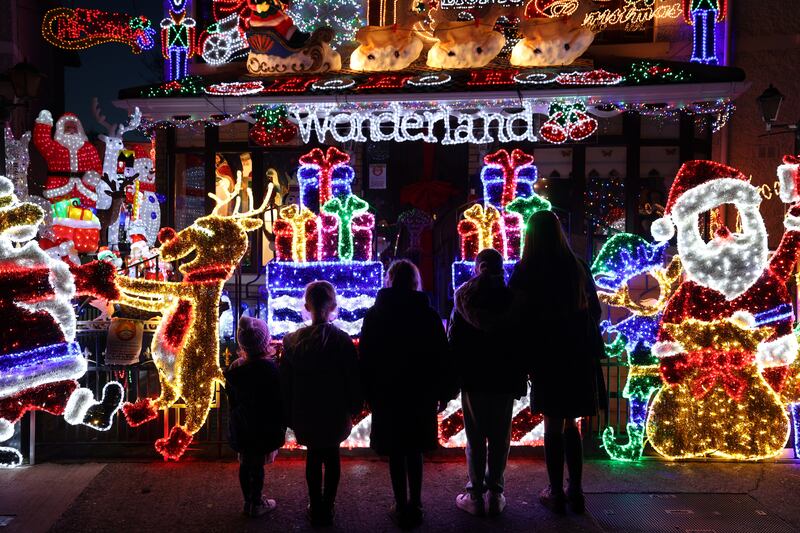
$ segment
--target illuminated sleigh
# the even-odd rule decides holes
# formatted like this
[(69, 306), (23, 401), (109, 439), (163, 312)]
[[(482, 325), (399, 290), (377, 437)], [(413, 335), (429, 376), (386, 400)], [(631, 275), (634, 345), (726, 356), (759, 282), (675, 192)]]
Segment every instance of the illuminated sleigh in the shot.
[(255, 27), (251, 27), (247, 36), (250, 49), (246, 64), (248, 72), (252, 75), (260, 77), (278, 75), (286, 73), (315, 73), (341, 70), (341, 56), (330, 47), (334, 34), (330, 28), (320, 28), (314, 31), (308, 41), (300, 48), (293, 47), (278, 33), (271, 29)]
[(301, 166), (298, 173), (301, 194), (300, 205), (288, 205), (281, 208), (280, 217), (274, 224), (276, 259), (267, 265), (267, 286), (269, 293), (269, 328), (275, 338), (280, 338), (302, 326), (307, 321), (304, 315), (304, 292), (306, 284), (315, 280), (327, 280), (337, 289), (338, 316), (335, 324), (353, 337), (359, 334), (364, 316), (373, 303), (383, 281), (383, 265), (373, 259), (373, 242), (374, 216), (368, 212), (369, 205), (350, 191), (355, 172), (348, 164), (350, 156), (332, 147), (325, 152), (316, 149), (300, 158)]

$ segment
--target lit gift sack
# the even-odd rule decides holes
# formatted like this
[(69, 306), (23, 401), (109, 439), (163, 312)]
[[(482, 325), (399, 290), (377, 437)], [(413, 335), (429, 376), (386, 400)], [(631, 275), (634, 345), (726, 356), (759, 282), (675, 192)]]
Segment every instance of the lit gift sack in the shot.
[(527, 154), (518, 149), (509, 152), (503, 149), (484, 157), (485, 165), (481, 172), (481, 178), (484, 188), (484, 202), (499, 208), (503, 208), (519, 196), (525, 198), (534, 194), (534, 183), (538, 180), (537, 170), (533, 163), (534, 159), (532, 155)]
[(374, 215), (370, 213), (365, 213), (353, 218), (351, 224), (351, 228), (353, 240), (353, 261), (369, 261), (372, 257), (372, 247), (373, 233), (375, 222)]
[(339, 219), (334, 215), (320, 214), (319, 243), (319, 260), (324, 261), (334, 260), (338, 257), (339, 229)]
[(329, 147), (325, 153), (320, 149), (315, 149), (300, 158), (301, 165), (298, 171), (298, 179), (300, 187), (301, 204), (313, 212), (319, 212), (322, 205), (335, 197), (347, 198), (351, 193), (351, 185), (354, 179), (354, 169), (348, 165), (350, 159), (349, 155), (333, 147)]
[(505, 240), (505, 260), (517, 260), (521, 257), (522, 243), (522, 217), (515, 213), (503, 213), (503, 221)]
[(58, 214), (66, 214), (65, 217), (53, 217), (53, 232), (59, 240), (72, 240), (78, 253), (90, 253), (98, 250), (101, 224), (99, 220), (90, 209), (86, 209), (75, 205), (59, 206)]

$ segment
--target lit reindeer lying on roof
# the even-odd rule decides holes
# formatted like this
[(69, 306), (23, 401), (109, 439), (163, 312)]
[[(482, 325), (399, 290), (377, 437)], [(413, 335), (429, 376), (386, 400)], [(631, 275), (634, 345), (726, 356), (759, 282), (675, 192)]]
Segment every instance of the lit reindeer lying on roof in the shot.
[[(264, 210), (272, 193), (271, 183), (261, 207), (240, 214), (241, 172), (233, 190), (220, 196), (210, 193), (217, 204), (211, 214), (198, 219), (189, 227), (178, 232), (166, 227), (159, 234), (161, 260), (169, 262), (184, 258), (194, 252), (193, 259), (179, 267), (184, 281), (171, 282), (118, 277), (122, 304), (162, 314), (161, 322), (154, 336), (151, 349), (160, 380), (161, 392), (157, 399), (143, 398), (122, 408), (130, 426), (137, 426), (156, 418), (158, 409), (167, 409), (182, 398), (186, 407), (185, 425), (175, 425), (167, 438), (157, 440), (155, 446), (165, 459), (179, 459), (206, 420), (215, 392), (215, 382), (224, 382), (219, 364), (218, 311), (222, 288), (249, 247), (247, 232), (261, 227), (262, 220), (256, 217)], [(232, 214), (220, 214), (236, 198)], [(249, 205), (253, 205), (251, 189), (247, 189)]]
[(565, 16), (551, 18), (545, 17), (530, 18), (522, 21), (519, 26), (519, 30), (523, 38), (518, 41), (512, 51), (509, 62), (513, 65), (523, 67), (540, 67), (570, 65), (584, 53), (593, 42), (595, 34), (593, 30), (583, 25), (585, 17), (592, 7), (590, 2), (582, 2), (575, 11)]
[[(441, 20), (437, 22), (433, 35), (437, 41), (427, 54), (427, 65), (436, 68), (479, 68), (485, 66), (499, 54), (506, 42), (505, 36), (493, 30), (500, 13), (497, 9), (489, 9), (484, 16), (477, 15), (474, 20), (464, 21)], [(439, 18), (444, 16), (439, 9)]]
[(390, 71), (403, 70), (413, 63), (420, 55), (423, 49), (423, 43), (415, 34), (413, 25), (416, 20), (406, 13), (396, 24), (381, 26), (368, 26), (360, 28), (354, 36), (359, 45), (350, 56), (350, 68), (359, 71)]

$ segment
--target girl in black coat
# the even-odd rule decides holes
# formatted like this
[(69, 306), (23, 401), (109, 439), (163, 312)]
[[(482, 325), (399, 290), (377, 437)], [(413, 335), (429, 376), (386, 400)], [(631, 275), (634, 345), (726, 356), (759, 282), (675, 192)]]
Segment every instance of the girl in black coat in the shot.
[(284, 355), (281, 361), (281, 370), (285, 405), (290, 426), (294, 431), (298, 443), (307, 447), (306, 464), (306, 478), (309, 494), (309, 517), (313, 525), (332, 525), (335, 499), (340, 477), (340, 443), (347, 439), (352, 429), (351, 418), (361, 412), (362, 404), (359, 385), (359, 374), (357, 354), (354, 344), (347, 334), (332, 324), (337, 306), (335, 289), (327, 281), (316, 281), (307, 285), (305, 293), (305, 305), (312, 318), (312, 324), (284, 337)]
[(225, 389), (228, 397), (230, 410), (229, 421), (230, 445), (239, 455), (240, 465), (239, 474), (240, 484), (245, 500), (244, 513), (254, 517), (272, 511), (276, 505), (275, 501), (262, 496), (264, 477), (264, 464), (273, 462), (278, 449), (283, 446), (286, 428), (283, 419), (279, 374), (270, 345), (270, 335), (265, 322), (254, 318), (241, 317), (237, 334), (239, 358), (233, 362), (225, 373), (226, 383)]
[(448, 346), (443, 324), (437, 312), (431, 308), (426, 295), (421, 292), (419, 271), (411, 261), (401, 260), (393, 263), (387, 271), (386, 287), (379, 292), (375, 303), (364, 318), (360, 340), (362, 379), (366, 399), (372, 412), (371, 446), (377, 453), (389, 457), (390, 474), (395, 498), (392, 514), (403, 525), (411, 526), (422, 521), (421, 494), (423, 453), (438, 447), (437, 404), (448, 400), (455, 393), (447, 384), (445, 369)]
[[(605, 395), (600, 359), (603, 355), (603, 343), (598, 327), (601, 311), (593, 281), (587, 265), (575, 256), (569, 245), (556, 215), (549, 211), (535, 213), (529, 220), (523, 257), (516, 267), (509, 285), (515, 291), (520, 327), (532, 349), (527, 355), (532, 382), (532, 411), (544, 414), (545, 434), (545, 453), (550, 486), (541, 493), (539, 501), (556, 512), (563, 513), (567, 499), (576, 512), (583, 512), (584, 500), (581, 486), (582, 468), (582, 447), (580, 434), (575, 419), (581, 417), (595, 416)], [(567, 496), (563, 490), (563, 475), (565, 456), (569, 475)]]

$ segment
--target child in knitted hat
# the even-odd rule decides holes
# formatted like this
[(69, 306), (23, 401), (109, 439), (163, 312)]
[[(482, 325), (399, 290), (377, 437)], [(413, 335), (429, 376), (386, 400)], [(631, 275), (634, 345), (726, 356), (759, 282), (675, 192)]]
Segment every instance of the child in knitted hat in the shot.
[(262, 494), (264, 479), (264, 465), (273, 462), (278, 450), (284, 444), (286, 428), (284, 424), (279, 372), (273, 357), (274, 351), (270, 345), (271, 337), (266, 323), (260, 319), (244, 316), (240, 318), (237, 338), (239, 358), (233, 362), (225, 374), (230, 411), (229, 426), (231, 447), (239, 454), (239, 479), (245, 501), (244, 514), (251, 516), (259, 516), (274, 510), (276, 506), (275, 500), (265, 498)]

